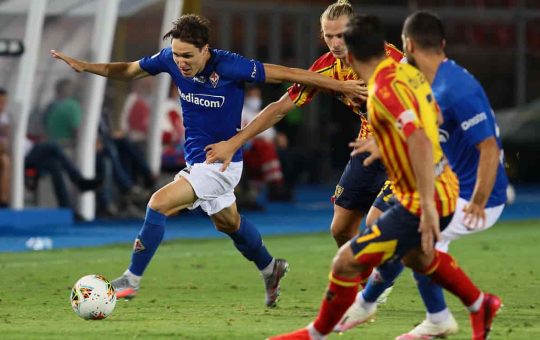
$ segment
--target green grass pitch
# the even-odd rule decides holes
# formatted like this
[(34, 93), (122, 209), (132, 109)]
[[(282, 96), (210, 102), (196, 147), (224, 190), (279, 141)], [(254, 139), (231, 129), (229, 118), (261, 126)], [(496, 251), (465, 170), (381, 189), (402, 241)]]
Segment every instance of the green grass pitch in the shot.
[[(118, 301), (114, 312), (108, 319), (101, 321), (86, 321), (79, 319), (71, 309), (69, 298), (70, 289), (76, 280), (86, 274), (99, 273), (112, 279), (123, 271), (130, 258), (130, 245), (125, 245), (40, 252), (0, 254), (0, 339), (144, 339), (153, 338), (198, 339), (264, 339), (268, 336), (296, 329), (305, 325), (315, 317), (326, 285), (331, 260), (337, 250), (329, 234), (312, 234), (266, 238), (265, 242), (274, 255), (288, 259), (292, 269), (283, 283), (281, 300), (278, 308), (268, 310), (264, 305), (263, 284), (254, 266), (239, 255), (228, 239), (166, 242), (158, 251), (143, 280), (139, 296), (131, 301)], [(504, 299), (504, 307), (495, 322), (491, 339), (540, 339), (540, 222), (499, 223), (492, 230), (465, 238), (452, 244), (451, 251), (465, 270), (482, 289), (499, 294)], [(332, 335), (329, 339), (392, 339), (423, 319), (424, 312), (410, 272), (406, 270), (399, 280), (387, 304), (379, 308), (376, 322), (356, 329), (342, 336)], [(462, 329), (453, 339), (470, 339), (470, 329), (466, 312), (457, 299), (447, 295), (449, 304)]]

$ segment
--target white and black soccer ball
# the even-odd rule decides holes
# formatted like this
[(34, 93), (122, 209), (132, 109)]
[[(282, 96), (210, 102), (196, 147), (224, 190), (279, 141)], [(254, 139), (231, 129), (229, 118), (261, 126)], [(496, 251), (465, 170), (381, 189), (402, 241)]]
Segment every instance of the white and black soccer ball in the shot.
[(114, 289), (109, 281), (103, 275), (87, 275), (78, 280), (72, 288), (70, 298), (72, 308), (78, 316), (86, 320), (100, 320), (105, 318), (113, 312), (116, 304), (116, 295)]

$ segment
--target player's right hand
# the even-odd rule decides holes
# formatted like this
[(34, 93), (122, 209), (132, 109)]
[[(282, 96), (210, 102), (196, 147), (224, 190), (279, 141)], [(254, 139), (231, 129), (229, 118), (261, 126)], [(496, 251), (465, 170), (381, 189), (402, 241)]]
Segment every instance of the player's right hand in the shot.
[(60, 52), (55, 50), (51, 50), (50, 52), (52, 57), (62, 60), (77, 72), (83, 72), (84, 70), (81, 62), (76, 59), (69, 57), (66, 55)]
[(367, 100), (368, 92), (367, 86), (363, 80), (359, 79), (360, 80), (348, 80), (342, 82), (342, 86), (340, 90), (345, 96), (350, 98), (354, 101), (360, 99), (362, 103)]
[(464, 214), (463, 223), (466, 228), (470, 230), (481, 229), (485, 227), (486, 223), (486, 216), (485, 211), (483, 206), (472, 201), (464, 206), (463, 210)]
[(364, 140), (358, 139), (348, 144), (353, 150), (350, 155), (353, 157), (361, 153), (368, 152), (370, 155), (364, 160), (363, 165), (368, 166), (376, 160), (381, 157), (380, 151), (373, 137), (370, 137)]
[(421, 242), (422, 250), (426, 253), (433, 251), (434, 245), (436, 241), (440, 240), (440, 231), (439, 218), (438, 213), (434, 204), (429, 205), (422, 205), (422, 210), (421, 214), (420, 223), (418, 230), (421, 234)]
[(222, 141), (217, 143), (211, 144), (206, 146), (204, 150), (206, 153), (206, 163), (210, 164), (218, 162), (224, 162), (220, 170), (220, 171), (224, 172), (232, 160), (232, 158), (237, 149), (233, 146), (231, 142), (227, 141)]

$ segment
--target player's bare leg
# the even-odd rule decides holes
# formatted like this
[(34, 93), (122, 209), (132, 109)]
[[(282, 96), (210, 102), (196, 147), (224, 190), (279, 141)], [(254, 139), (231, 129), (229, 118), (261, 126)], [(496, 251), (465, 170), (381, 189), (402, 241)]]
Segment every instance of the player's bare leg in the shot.
[[(304, 328), (291, 333), (270, 337), (271, 340), (290, 339), (326, 339), (326, 337), (333, 329), (349, 306), (354, 302), (360, 280), (360, 273), (372, 270), (371, 265), (365, 264), (360, 264), (355, 258), (349, 243), (345, 243), (339, 250), (332, 263), (332, 271), (330, 275), (330, 281), (324, 298), (322, 302), (318, 316), (315, 321)], [(375, 312), (375, 308), (371, 314), (366, 316), (366, 320), (369, 320)]]
[(334, 212), (333, 219), (331, 225), (331, 231), (334, 238), (339, 248), (346, 243), (351, 239), (358, 233), (358, 229), (362, 220), (366, 213), (356, 210), (352, 210), (344, 208), (334, 203)]
[(366, 217), (366, 222), (365, 222), (367, 226), (373, 225), (376, 220), (383, 214), (383, 211), (378, 208), (374, 206), (371, 206)]

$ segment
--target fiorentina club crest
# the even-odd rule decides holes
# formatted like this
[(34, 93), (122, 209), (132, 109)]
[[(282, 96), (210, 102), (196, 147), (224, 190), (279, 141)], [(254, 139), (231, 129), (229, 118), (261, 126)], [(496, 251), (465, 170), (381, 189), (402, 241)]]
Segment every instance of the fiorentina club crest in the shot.
[(217, 85), (219, 80), (219, 75), (215, 72), (213, 72), (210, 76), (209, 78), (214, 88), (216, 88)]
[(133, 248), (136, 253), (144, 250), (145, 248), (143, 244), (139, 238), (137, 238), (134, 243)]

